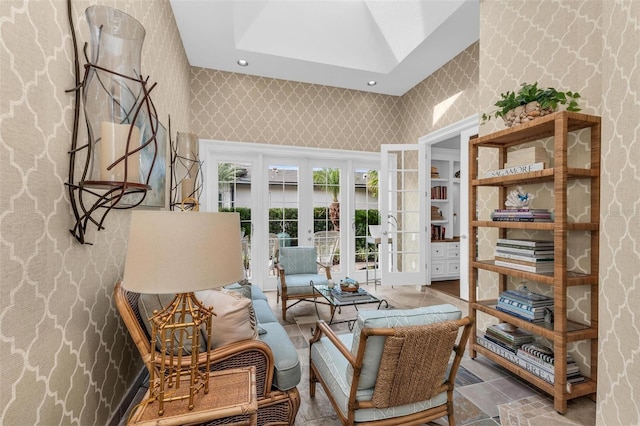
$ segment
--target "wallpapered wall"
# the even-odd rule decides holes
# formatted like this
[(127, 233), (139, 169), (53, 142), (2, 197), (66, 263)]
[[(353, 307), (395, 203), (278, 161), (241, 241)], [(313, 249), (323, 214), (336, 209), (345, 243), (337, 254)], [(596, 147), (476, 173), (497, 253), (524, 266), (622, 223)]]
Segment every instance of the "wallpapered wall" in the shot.
[[(415, 143), (420, 136), (474, 114), (477, 100), (478, 48), (477, 43), (468, 48), (431, 76), (402, 96), (398, 97), (289, 81), (258, 77), (194, 67), (192, 71), (191, 93), (192, 97), (192, 130), (202, 138), (284, 145), (368, 151), (379, 151), (380, 144), (397, 143)], [(438, 114), (442, 109), (446, 114)]]
[[(582, 94), (581, 106), (584, 112), (602, 116), (602, 182), (601, 193), (599, 349), (597, 424), (640, 424), (640, 365), (638, 321), (631, 306), (640, 302), (640, 267), (637, 260), (640, 256), (640, 198), (637, 193), (640, 176), (637, 171), (640, 164), (640, 123), (627, 117), (640, 116), (640, 70), (640, 44), (637, 18), (640, 14), (640, 3), (632, 0), (620, 1), (482, 1), (481, 8), (479, 111), (489, 111), (500, 93), (518, 88), (519, 83), (538, 81), (544, 86), (552, 86), (562, 90), (574, 90)], [(571, 137), (570, 161), (584, 155), (585, 133)], [(589, 300), (572, 291), (572, 315), (582, 316), (588, 310)], [(570, 255), (569, 262), (578, 268), (588, 268), (588, 258), (581, 258), (579, 250)], [(500, 121), (492, 121), (481, 127), (481, 135), (502, 128)], [(489, 194), (483, 194), (480, 208), (486, 213), (494, 201)], [(497, 160), (489, 155), (482, 158), (483, 167), (493, 167)], [(541, 188), (537, 194), (542, 201), (549, 188)], [(575, 349), (582, 354), (586, 353), (584, 345)], [(484, 234), (485, 243), (492, 237)]]
[[(520, 82), (538, 80), (545, 85), (569, 88), (582, 92), (586, 112), (603, 115), (603, 170), (600, 315), (599, 424), (640, 424), (638, 385), (640, 381), (637, 320), (631, 307), (639, 301), (640, 200), (637, 196), (640, 124), (630, 117), (640, 117), (638, 94), (639, 55), (638, 24), (630, 18), (640, 15), (640, 1), (545, 1), (482, 1), (481, 40), (401, 98), (189, 68), (168, 1), (103, 0), (90, 2), (114, 6), (138, 18), (148, 31), (143, 54), (143, 72), (159, 83), (153, 94), (162, 122), (171, 113), (172, 131), (192, 131), (202, 137), (279, 144), (377, 151), (380, 143), (414, 143), (418, 137), (480, 111), (488, 111), (500, 92), (515, 89)], [(107, 230), (89, 235), (95, 246), (80, 246), (70, 238), (71, 212), (63, 185), (67, 177), (69, 140), (72, 123), (72, 98), (63, 91), (73, 85), (71, 44), (63, 0), (35, 1), (1, 0), (0, 7), (0, 260), (2, 284), (0, 288), (0, 424), (106, 424), (142, 365), (121, 324), (110, 298), (114, 282), (121, 276), (129, 219), (128, 212), (113, 212), (106, 221)], [(81, 41), (88, 37), (83, 12), (89, 1), (74, 1), (74, 14)], [(498, 122), (481, 127), (482, 134), (501, 128)], [(448, 113), (435, 120), (442, 109)]]
[[(67, 19), (66, 2), (62, 0), (38, 1), (1, 0), (0, 5), (0, 226), (1, 283), (0, 290), (0, 423), (6, 425), (65, 424), (106, 425), (142, 367), (139, 354), (131, 342), (112, 301), (112, 288), (122, 273), (130, 213), (113, 211), (105, 222), (106, 230), (100, 232), (90, 231), (88, 239), (95, 244), (82, 246), (71, 238), (72, 215), (64, 185), (68, 174), (68, 154), (73, 118), (73, 96), (64, 91), (74, 86), (72, 44)], [(72, 1), (80, 45), (89, 36), (83, 10), (91, 4), (106, 4), (127, 12), (140, 21), (147, 31), (142, 58), (142, 72), (159, 85), (151, 92), (161, 120), (166, 126), (170, 113), (173, 130), (189, 131), (189, 66), (168, 1)]]

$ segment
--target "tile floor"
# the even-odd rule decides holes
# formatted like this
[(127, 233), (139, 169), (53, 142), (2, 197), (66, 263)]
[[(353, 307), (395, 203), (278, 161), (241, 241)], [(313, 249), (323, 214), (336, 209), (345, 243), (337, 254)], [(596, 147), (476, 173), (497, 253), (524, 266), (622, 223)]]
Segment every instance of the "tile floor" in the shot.
[[(595, 403), (586, 397), (569, 402), (569, 407), (565, 416), (555, 412), (551, 398), (485, 358), (480, 356), (473, 361), (467, 355), (463, 361), (457, 378), (454, 399), (457, 424), (481, 426), (498, 424), (512, 426), (595, 425)], [(287, 322), (282, 322), (280, 307), (276, 302), (276, 292), (267, 292), (270, 303), (298, 351), (302, 369), (302, 381), (298, 387), (301, 395), (301, 406), (296, 419), (296, 425), (315, 425), (330, 426), (341, 425), (320, 384), (316, 388), (316, 398), (309, 398), (308, 371), (309, 342), (312, 327), (317, 317), (312, 303), (301, 303), (287, 311)], [(419, 291), (414, 287), (399, 287), (393, 288), (366, 286), (367, 290), (388, 301), (391, 307), (404, 309), (446, 303), (454, 304), (466, 315), (468, 311), (467, 303), (453, 296), (427, 288)], [(354, 308), (345, 308), (334, 320), (352, 319), (356, 314)], [(333, 326), (337, 333), (349, 333), (347, 323), (341, 323)], [(322, 319), (329, 320), (329, 307), (323, 306), (318, 308)], [(431, 423), (431, 425), (448, 425), (444, 418)], [(375, 305), (365, 305), (362, 309), (375, 309)]]

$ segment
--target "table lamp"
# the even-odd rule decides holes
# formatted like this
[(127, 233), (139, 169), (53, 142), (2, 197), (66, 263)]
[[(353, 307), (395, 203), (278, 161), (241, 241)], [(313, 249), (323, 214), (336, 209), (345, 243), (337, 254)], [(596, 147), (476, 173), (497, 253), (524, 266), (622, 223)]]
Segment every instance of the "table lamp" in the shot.
[[(151, 361), (159, 351), (160, 364), (151, 366), (149, 383), (152, 399), (159, 401), (159, 414), (163, 415), (165, 402), (189, 398), (189, 409), (194, 408), (194, 395), (201, 391), (208, 394), (208, 381), (210, 366), (210, 346), (212, 331), (212, 309), (204, 306), (195, 296), (193, 292), (221, 287), (244, 279), (241, 248), (240, 221), (238, 213), (224, 213), (153, 211), (136, 210), (132, 212), (130, 229), (123, 281), (123, 288), (138, 293), (161, 294), (176, 294), (172, 301), (149, 319), (152, 325), (151, 342)], [(198, 365), (201, 340), (200, 329), (206, 330), (206, 365)], [(190, 388), (188, 394), (177, 395), (181, 380), (188, 378)], [(191, 354), (184, 354), (185, 343), (191, 343)], [(182, 357), (191, 357), (189, 362)]]

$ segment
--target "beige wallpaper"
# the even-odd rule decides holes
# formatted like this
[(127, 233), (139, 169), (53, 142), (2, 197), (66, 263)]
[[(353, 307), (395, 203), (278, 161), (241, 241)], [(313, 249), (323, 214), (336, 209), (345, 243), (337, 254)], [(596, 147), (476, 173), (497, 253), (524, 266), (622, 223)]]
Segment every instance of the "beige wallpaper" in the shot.
[(400, 98), (391, 96), (310, 84), (252, 76), (194, 67), (192, 71), (191, 94), (192, 130), (202, 138), (282, 145), (368, 151), (378, 151), (381, 143), (397, 143), (399, 139), (399, 124)]
[(191, 92), (192, 130), (202, 138), (284, 145), (372, 151), (379, 151), (380, 144), (397, 143), (414, 143), (422, 136), (474, 114), (477, 100), (478, 58), (478, 43), (475, 43), (439, 70), (401, 97), (373, 94), (365, 92), (252, 76), (194, 67), (192, 71)]
[(415, 143), (421, 137), (439, 129), (471, 116), (477, 112), (478, 97), (479, 43), (474, 43), (444, 66), (416, 86), (401, 97), (401, 139), (403, 143)]
[[(632, 306), (638, 306), (640, 226), (638, 121), (627, 117), (639, 117), (638, 82), (638, 25), (631, 17), (640, 16), (639, 1), (484, 0), (481, 4), (481, 40), (404, 96), (393, 97), (194, 68), (189, 69), (168, 1), (73, 1), (81, 42), (87, 35), (83, 12), (88, 3), (108, 4), (129, 12), (148, 29), (143, 55), (143, 72), (159, 83), (153, 96), (163, 122), (170, 113), (173, 131), (191, 131), (207, 138), (276, 144), (376, 151), (381, 143), (414, 142), (420, 136), (478, 112), (489, 111), (498, 93), (516, 88), (524, 80), (580, 91), (586, 112), (603, 115), (603, 175), (600, 308), (599, 424), (640, 424), (639, 325)], [(37, 424), (106, 424), (142, 366), (137, 352), (129, 341), (111, 301), (112, 285), (121, 275), (129, 218), (128, 212), (114, 212), (107, 218), (105, 231), (89, 234), (94, 246), (80, 246), (70, 237), (71, 211), (63, 185), (67, 177), (69, 139), (72, 122), (72, 98), (63, 91), (72, 86), (71, 45), (63, 0), (34, 1), (0, 0), (0, 334), (0, 423), (8, 425)], [(587, 302), (576, 298), (574, 313), (582, 316)], [(481, 127), (482, 134), (502, 127), (494, 121)], [(573, 140), (574, 151), (580, 153), (581, 138)], [(492, 159), (483, 157), (482, 164), (489, 168)]]
[[(72, 73), (72, 44), (67, 21), (66, 2), (62, 0), (17, 1), (1, 0), (0, 5), (0, 218), (0, 425), (103, 425), (107, 423), (142, 367), (140, 357), (123, 327), (111, 299), (113, 284), (121, 277), (129, 223), (129, 212), (112, 212), (105, 221), (106, 231), (90, 231), (89, 240), (95, 244), (82, 246), (71, 238), (72, 215), (64, 185), (68, 175), (68, 153), (72, 123), (72, 96), (64, 91), (74, 85)], [(166, 124), (170, 113), (173, 130), (189, 131), (189, 67), (168, 1), (74, 1), (73, 11), (80, 44), (86, 40), (88, 32), (83, 12), (88, 5), (97, 3), (118, 7), (141, 21), (147, 31), (141, 71), (159, 84), (152, 93), (161, 121)]]
[[(602, 147), (602, 197), (601, 206), (599, 347), (597, 423), (603, 425), (640, 424), (640, 355), (637, 349), (640, 344), (639, 322), (633, 308), (639, 303), (640, 257), (640, 204), (636, 189), (640, 180), (638, 166), (640, 162), (639, 125), (637, 120), (626, 118), (639, 116), (640, 101), (638, 97), (640, 77), (638, 68), (640, 53), (637, 18), (640, 14), (640, 1), (579, 1), (483, 0), (481, 4), (479, 103), (480, 112), (489, 112), (500, 93), (518, 88), (520, 83), (538, 81), (543, 85), (581, 92), (583, 112), (603, 116)], [(572, 288), (571, 315), (578, 318), (587, 316), (589, 300)], [(588, 256), (581, 255), (581, 241), (572, 241), (574, 249), (570, 254), (569, 263), (578, 269), (588, 269)], [(572, 162), (584, 156), (585, 135), (577, 134), (571, 138), (569, 156)], [(577, 181), (572, 187), (569, 197), (584, 199), (584, 182)], [(501, 121), (492, 121), (481, 127), (481, 135), (503, 128)], [(490, 194), (483, 194), (481, 208), (486, 214), (495, 201)], [(495, 167), (497, 159), (488, 154), (481, 159), (485, 168)], [(537, 188), (536, 194), (541, 202), (549, 192), (549, 188)], [(586, 353), (586, 343), (571, 349), (580, 356)], [(588, 212), (577, 210), (570, 213), (574, 219)], [(483, 235), (485, 242), (491, 239), (491, 235)]]
[(640, 29), (638, 19), (640, 15), (640, 2), (633, 0), (619, 1), (604, 1), (602, 13), (603, 31), (602, 77), (603, 106), (603, 133), (601, 221), (600, 268), (600, 359), (598, 379), (598, 424), (640, 424), (640, 323), (638, 308), (640, 301), (640, 197), (637, 192), (640, 187), (640, 122), (637, 118), (640, 114)]

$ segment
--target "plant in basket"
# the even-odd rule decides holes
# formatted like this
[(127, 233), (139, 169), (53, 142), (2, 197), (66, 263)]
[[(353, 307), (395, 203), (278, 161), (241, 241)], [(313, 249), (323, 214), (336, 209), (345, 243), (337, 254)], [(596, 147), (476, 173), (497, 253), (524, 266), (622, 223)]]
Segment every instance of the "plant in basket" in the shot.
[(482, 124), (488, 121), (493, 117), (502, 117), (507, 127), (531, 121), (538, 117), (550, 114), (556, 111), (559, 105), (566, 105), (566, 110), (576, 112), (581, 110), (578, 106), (577, 99), (581, 98), (579, 93), (570, 91), (564, 92), (558, 91), (553, 88), (542, 89), (538, 87), (538, 82), (531, 84), (523, 83), (518, 92), (513, 92), (509, 91), (501, 94), (501, 98), (494, 105), (500, 108), (489, 113), (482, 113)]

